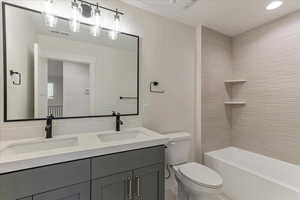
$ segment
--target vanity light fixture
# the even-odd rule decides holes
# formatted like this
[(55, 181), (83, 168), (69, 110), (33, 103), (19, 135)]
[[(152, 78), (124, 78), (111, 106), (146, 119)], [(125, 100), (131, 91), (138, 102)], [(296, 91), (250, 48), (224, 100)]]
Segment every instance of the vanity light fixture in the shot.
[(94, 8), (93, 6), (91, 17), (92, 16), (94, 23), (95, 24), (91, 27), (90, 31), (92, 35), (96, 37), (100, 35), (101, 33), (102, 26), (101, 23), (101, 13), (98, 3), (97, 4)]
[(266, 6), (266, 10), (273, 10), (278, 8), (282, 6), (283, 2), (284, 1), (276, 0), (271, 2)]
[(79, 2), (76, 1), (78, 0), (73, 0), (71, 4), (72, 8), (72, 15), (70, 20), (69, 23), (70, 28), (72, 32), (79, 32), (80, 28), (80, 23), (79, 19), (81, 15), (82, 11), (82, 10), (81, 6)]
[(57, 18), (54, 13), (54, 0), (46, 0), (44, 4), (45, 4), (45, 8), (44, 13), (43, 13), (46, 26), (47, 26), (51, 28), (55, 28), (57, 23)]
[(110, 32), (110, 36), (112, 40), (114, 40), (118, 39), (118, 38), (120, 31), (120, 16), (117, 8), (116, 11), (116, 12), (114, 16), (113, 28)]
[[(82, 17), (91, 18), (92, 22), (91, 23), (90, 33), (95, 37), (100, 35), (102, 30), (102, 16), (101, 18), (102, 11), (106, 11), (114, 13), (113, 18), (113, 28), (109, 33), (110, 39), (114, 40), (118, 39), (120, 31), (120, 16), (125, 14), (117, 10), (112, 9), (102, 6), (98, 4), (91, 3), (85, 0), (71, 0), (71, 4), (72, 14), (69, 23), (70, 30), (73, 32), (80, 32), (80, 18)], [(45, 0), (45, 9), (44, 13), (45, 23), (48, 27), (55, 28), (56, 26), (58, 17), (54, 13), (54, 0)]]

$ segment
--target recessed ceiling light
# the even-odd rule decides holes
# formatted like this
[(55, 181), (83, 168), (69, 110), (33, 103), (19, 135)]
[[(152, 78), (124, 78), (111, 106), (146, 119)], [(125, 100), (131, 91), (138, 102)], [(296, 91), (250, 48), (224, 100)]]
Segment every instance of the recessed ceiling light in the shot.
[(279, 8), (281, 5), (282, 7), (283, 1), (273, 1), (267, 5), (266, 10), (273, 10)]

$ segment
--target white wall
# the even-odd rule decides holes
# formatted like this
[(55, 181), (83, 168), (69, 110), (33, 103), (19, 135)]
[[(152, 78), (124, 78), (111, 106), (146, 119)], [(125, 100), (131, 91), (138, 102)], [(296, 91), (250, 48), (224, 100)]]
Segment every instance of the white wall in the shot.
[[(201, 70), (201, 56), (198, 52), (197, 71), (196, 68), (196, 29), (171, 20), (150, 13), (123, 3), (117, 0), (104, 1), (107, 6), (114, 8), (118, 8), (126, 13), (121, 19), (122, 25), (121, 27), (122, 31), (140, 36), (140, 108), (141, 114), (137, 117), (127, 117), (122, 120), (126, 123), (123, 127), (128, 127), (143, 126), (163, 133), (177, 131), (185, 131), (195, 134), (196, 129), (199, 136), (197, 141), (201, 141), (200, 133), (201, 129), (195, 122), (195, 118), (197, 118), (197, 122), (201, 122), (199, 113), (194, 110), (201, 111), (199, 91), (201, 93), (199, 77)], [(83, 119), (59, 120), (54, 122), (54, 135), (96, 131), (111, 129), (115, 126), (113, 118), (94, 118), (92, 119)], [(0, 128), (0, 140), (4, 140), (29, 137), (44, 136), (44, 121), (39, 121), (35, 122), (1, 123)], [(160, 82), (162, 88), (166, 91), (165, 94), (157, 94), (149, 93), (149, 83), (154, 80)], [(18, 4), (22, 4), (36, 9), (41, 8), (41, 1), (32, 0), (24, 1), (15, 0)], [(55, 1), (64, 6), (59, 6), (58, 11), (63, 15), (70, 16), (69, 4), (66, 5), (65, 1)], [(198, 42), (201, 47), (201, 33), (198, 34)], [(200, 153), (200, 143), (197, 143), (197, 149)], [(3, 89), (3, 85), (0, 79), (1, 92)], [(105, 20), (105, 24), (111, 24), (109, 20)], [(195, 156), (191, 153), (191, 160)], [(2, 111), (1, 109), (1, 118), (3, 117)]]
[(63, 61), (63, 117), (74, 116), (85, 116), (90, 114), (90, 96), (84, 92), (88, 88), (90, 84), (89, 77), (89, 65), (86, 64)]
[(97, 44), (78, 41), (74, 41), (69, 39), (55, 37), (44, 35), (38, 35), (38, 41), (42, 50), (50, 52), (54, 52), (60, 56), (65, 54), (72, 59), (81, 57), (85, 59), (83, 62), (87, 60), (95, 65), (94, 70), (91, 74), (91, 80), (96, 80), (92, 84), (94, 89), (90, 91), (95, 93), (94, 101), (95, 103), (93, 113), (89, 113), (89, 115), (110, 115), (113, 110), (117, 111), (123, 114), (133, 113), (137, 112), (136, 100), (120, 100), (120, 96), (128, 96), (137, 97), (137, 84), (136, 80), (137, 70), (137, 65), (136, 52), (120, 48), (101, 45)]
[[(121, 18), (122, 24), (122, 31), (142, 36), (141, 37), (140, 58), (140, 69), (141, 115), (138, 117), (129, 117), (125, 119), (125, 126), (143, 126), (160, 132), (185, 131), (194, 133), (195, 124), (194, 120), (195, 114), (195, 65), (196, 59), (195, 54), (196, 48), (195, 29), (177, 22), (141, 10), (115, 0), (105, 2), (109, 7), (118, 8), (127, 14)], [(93, 119), (85, 119), (61, 120), (55, 121), (54, 135), (59, 134), (73, 133), (105, 130), (114, 128), (114, 121), (110, 118), (95, 118)], [(4, 140), (8, 139), (40, 136), (44, 136), (44, 121), (36, 122), (2, 123), (1, 130), (0, 139)], [(149, 82), (155, 80), (160, 81), (162, 86), (166, 93), (161, 95), (149, 93)], [(40, 8), (42, 4), (38, 1), (15, 1), (19, 4), (23, 4), (33, 8)], [(57, 10), (64, 15), (70, 15), (69, 4), (67, 6), (62, 0), (57, 3), (65, 5), (59, 7)], [(0, 86), (3, 88), (2, 81)]]
[[(20, 119), (33, 118), (34, 113), (33, 110), (33, 73), (34, 67), (33, 48), (33, 44), (36, 39), (36, 34), (30, 19), (26, 14), (26, 12), (22, 11), (14, 12), (16, 11), (8, 8), (6, 15), (8, 19), (6, 24), (7, 30), (10, 33), (6, 35), (7, 43), (7, 63), (8, 69), (7, 73), (8, 81), (7, 83), (8, 89), (7, 91), (8, 95), (7, 105), (8, 109), (8, 119)], [(21, 73), (22, 79), (21, 78), (22, 84), (20, 85), (14, 85), (13, 80), (9, 73), (9, 70), (13, 70)], [(15, 21), (14, 18), (20, 19)]]
[(48, 83), (52, 82), (54, 85), (54, 95), (53, 99), (47, 99), (48, 103), (48, 105), (53, 106), (62, 106), (63, 104), (63, 62), (58, 60), (57, 60), (48, 59)]

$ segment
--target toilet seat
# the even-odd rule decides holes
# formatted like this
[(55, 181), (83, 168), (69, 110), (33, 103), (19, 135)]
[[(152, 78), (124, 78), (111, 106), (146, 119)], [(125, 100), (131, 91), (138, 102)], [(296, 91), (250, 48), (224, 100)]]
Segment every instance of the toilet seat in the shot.
[(207, 188), (216, 189), (222, 187), (223, 183), (223, 181), (219, 174), (207, 167), (203, 165), (197, 163), (191, 162), (192, 163), (188, 163), (181, 165), (180, 165), (178, 170), (182, 176), (186, 178), (196, 184)]

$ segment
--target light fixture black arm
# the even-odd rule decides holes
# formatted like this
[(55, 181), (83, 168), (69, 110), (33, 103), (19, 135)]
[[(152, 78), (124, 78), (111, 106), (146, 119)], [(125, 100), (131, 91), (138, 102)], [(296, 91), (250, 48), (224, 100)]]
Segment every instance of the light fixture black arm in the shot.
[(120, 15), (124, 15), (124, 13), (119, 11), (117, 10), (119, 9), (114, 10), (100, 5), (99, 4), (95, 4), (84, 0), (75, 0), (86, 4), (93, 6), (106, 10)]

